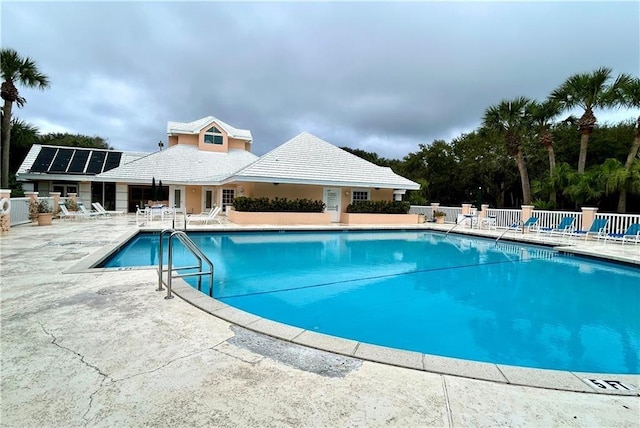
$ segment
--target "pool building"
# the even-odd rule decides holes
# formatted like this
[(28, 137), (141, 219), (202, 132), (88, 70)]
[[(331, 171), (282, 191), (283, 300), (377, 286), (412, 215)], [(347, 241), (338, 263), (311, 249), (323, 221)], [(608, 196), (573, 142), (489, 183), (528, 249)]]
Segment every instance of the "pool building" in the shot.
[(152, 180), (162, 185), (161, 201), (168, 205), (192, 214), (207, 211), (213, 206), (221, 206), (227, 211), (237, 196), (323, 200), (327, 222), (340, 222), (349, 204), (359, 200), (400, 200), (407, 190), (418, 190), (420, 185), (395, 173), (390, 168), (377, 166), (307, 132), (300, 134), (260, 157), (252, 153), (253, 137), (249, 130), (236, 128), (212, 116), (189, 122), (167, 122), (167, 149), (151, 153), (140, 153), (93, 149), (34, 145), (17, 172), (17, 180), (22, 181), (25, 191), (38, 191), (41, 197), (57, 191), (64, 197), (74, 193), (87, 206), (97, 201), (107, 208), (134, 213), (137, 206), (144, 206), (151, 201)]

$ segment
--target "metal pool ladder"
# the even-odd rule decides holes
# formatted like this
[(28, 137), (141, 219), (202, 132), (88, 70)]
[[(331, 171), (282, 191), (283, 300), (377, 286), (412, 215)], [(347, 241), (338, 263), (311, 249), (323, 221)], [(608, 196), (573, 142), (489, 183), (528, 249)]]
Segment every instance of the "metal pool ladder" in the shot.
[[(213, 298), (213, 283), (214, 267), (212, 263), (189, 236), (183, 231), (177, 231), (171, 228), (168, 228), (161, 231), (159, 236), (158, 269), (158, 287), (157, 291), (164, 291), (163, 285), (167, 286), (167, 295), (164, 299), (169, 299), (173, 298), (172, 291), (172, 278), (198, 276), (198, 290), (201, 291), (202, 281), (202, 276), (209, 275), (209, 295)], [(174, 238), (179, 240), (197, 259), (197, 265), (180, 267), (174, 267), (173, 262), (173, 246)], [(165, 269), (163, 263), (163, 237), (170, 232), (168, 243), (168, 259), (167, 268)], [(172, 272), (177, 269), (184, 270), (191, 270), (198, 269), (194, 272), (182, 273)], [(163, 275), (167, 271), (167, 282), (164, 281)], [(203, 270), (203, 264), (208, 265), (208, 270)]]

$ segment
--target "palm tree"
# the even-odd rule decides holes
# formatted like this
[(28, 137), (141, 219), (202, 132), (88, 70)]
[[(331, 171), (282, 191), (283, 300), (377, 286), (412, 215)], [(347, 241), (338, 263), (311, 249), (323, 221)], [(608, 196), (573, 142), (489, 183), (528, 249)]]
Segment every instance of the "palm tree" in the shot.
[(523, 202), (526, 206), (531, 203), (531, 189), (526, 162), (522, 148), (522, 140), (524, 133), (529, 127), (531, 123), (531, 115), (532, 101), (525, 97), (519, 97), (512, 100), (503, 100), (497, 105), (489, 107), (485, 112), (483, 119), (483, 126), (487, 128), (495, 130), (504, 137), (508, 153), (515, 158), (520, 174), (523, 196)]
[(549, 99), (559, 102), (562, 110), (571, 110), (576, 107), (580, 107), (585, 111), (578, 121), (578, 128), (581, 133), (578, 166), (578, 173), (584, 174), (589, 140), (597, 120), (593, 112), (593, 108), (604, 108), (616, 106), (621, 102), (610, 96), (609, 92), (614, 90), (620, 83), (621, 75), (614, 83), (610, 84), (612, 69), (602, 67), (590, 73), (583, 73), (572, 75), (559, 87), (552, 92)]
[[(605, 161), (602, 166), (602, 178), (604, 185), (606, 194), (620, 193), (619, 201), (618, 212), (624, 212), (626, 208), (626, 196), (628, 193), (633, 194), (640, 194), (640, 160), (637, 159), (630, 164), (629, 167), (624, 166), (619, 160), (610, 158)], [(621, 200), (624, 206), (620, 206)]]
[(593, 203), (597, 205), (605, 192), (605, 183), (603, 183), (603, 173), (601, 164), (592, 167), (582, 174), (575, 172), (567, 177), (570, 184), (563, 189), (563, 194), (571, 199), (575, 203), (576, 207), (589, 203)]
[[(553, 135), (550, 129), (554, 118), (560, 114), (560, 103), (554, 100), (549, 99), (541, 103), (532, 100), (532, 119), (537, 129), (537, 133), (540, 144), (545, 147), (548, 153), (549, 163), (549, 176), (553, 179), (556, 163), (553, 142)], [(549, 201), (554, 207), (556, 203), (556, 190), (552, 186), (549, 196)]]
[(49, 87), (49, 81), (48, 77), (39, 71), (35, 62), (30, 58), (20, 56), (17, 51), (9, 48), (2, 48), (0, 52), (0, 74), (2, 79), (2, 83), (0, 89), (0, 95), (4, 102), (2, 113), (1, 129), (2, 153), (2, 170), (0, 182), (0, 187), (4, 188), (8, 188), (9, 182), (9, 159), (11, 136), (11, 124), (13, 103), (15, 102), (18, 107), (22, 107), (27, 102), (20, 94), (15, 85), (17, 83), (30, 88), (45, 89)]
[[(613, 97), (620, 99), (623, 105), (632, 108), (636, 108), (640, 107), (640, 78), (636, 77), (624, 76), (619, 85), (613, 92)], [(631, 170), (634, 162), (638, 163), (637, 156), (640, 146), (640, 115), (637, 120), (636, 133), (634, 140), (631, 145), (624, 167), (627, 172), (628, 180), (633, 177)], [(634, 186), (630, 183), (626, 186), (621, 186), (620, 191), (617, 210), (620, 214), (626, 212), (626, 205), (627, 189)]]

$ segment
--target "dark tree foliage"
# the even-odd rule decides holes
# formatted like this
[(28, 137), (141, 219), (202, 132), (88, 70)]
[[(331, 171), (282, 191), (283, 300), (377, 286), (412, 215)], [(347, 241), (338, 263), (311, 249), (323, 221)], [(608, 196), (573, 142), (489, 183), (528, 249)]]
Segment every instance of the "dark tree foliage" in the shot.
[(51, 133), (40, 136), (38, 143), (45, 145), (71, 146), (76, 147), (107, 149), (113, 149), (113, 147), (108, 144), (107, 140), (101, 137), (97, 136), (92, 137), (78, 134), (60, 133)]

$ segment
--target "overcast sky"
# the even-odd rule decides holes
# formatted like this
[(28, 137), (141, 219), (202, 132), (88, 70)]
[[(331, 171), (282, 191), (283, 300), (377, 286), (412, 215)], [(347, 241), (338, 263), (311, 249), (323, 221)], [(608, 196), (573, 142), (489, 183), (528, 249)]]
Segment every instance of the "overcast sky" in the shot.
[[(485, 109), (503, 99), (522, 95), (542, 100), (570, 75), (606, 66), (618, 73), (640, 74), (640, 2), (451, 2), (355, 3), (141, 2), (1, 2), (1, 44), (35, 60), (42, 71), (50, 77), (52, 87), (44, 92), (21, 89), (28, 102), (24, 108), (13, 110), (18, 117), (38, 126), (43, 132), (68, 132), (105, 137), (116, 149), (148, 152), (157, 150), (160, 139), (166, 143), (166, 121), (190, 121), (212, 115), (238, 128), (251, 129), (254, 139), (252, 152), (261, 155), (306, 130), (334, 144), (374, 151), (385, 157), (400, 158), (439, 138), (447, 141), (478, 126)], [(639, 111), (621, 110), (613, 113), (595, 112), (601, 122), (637, 117)]]

